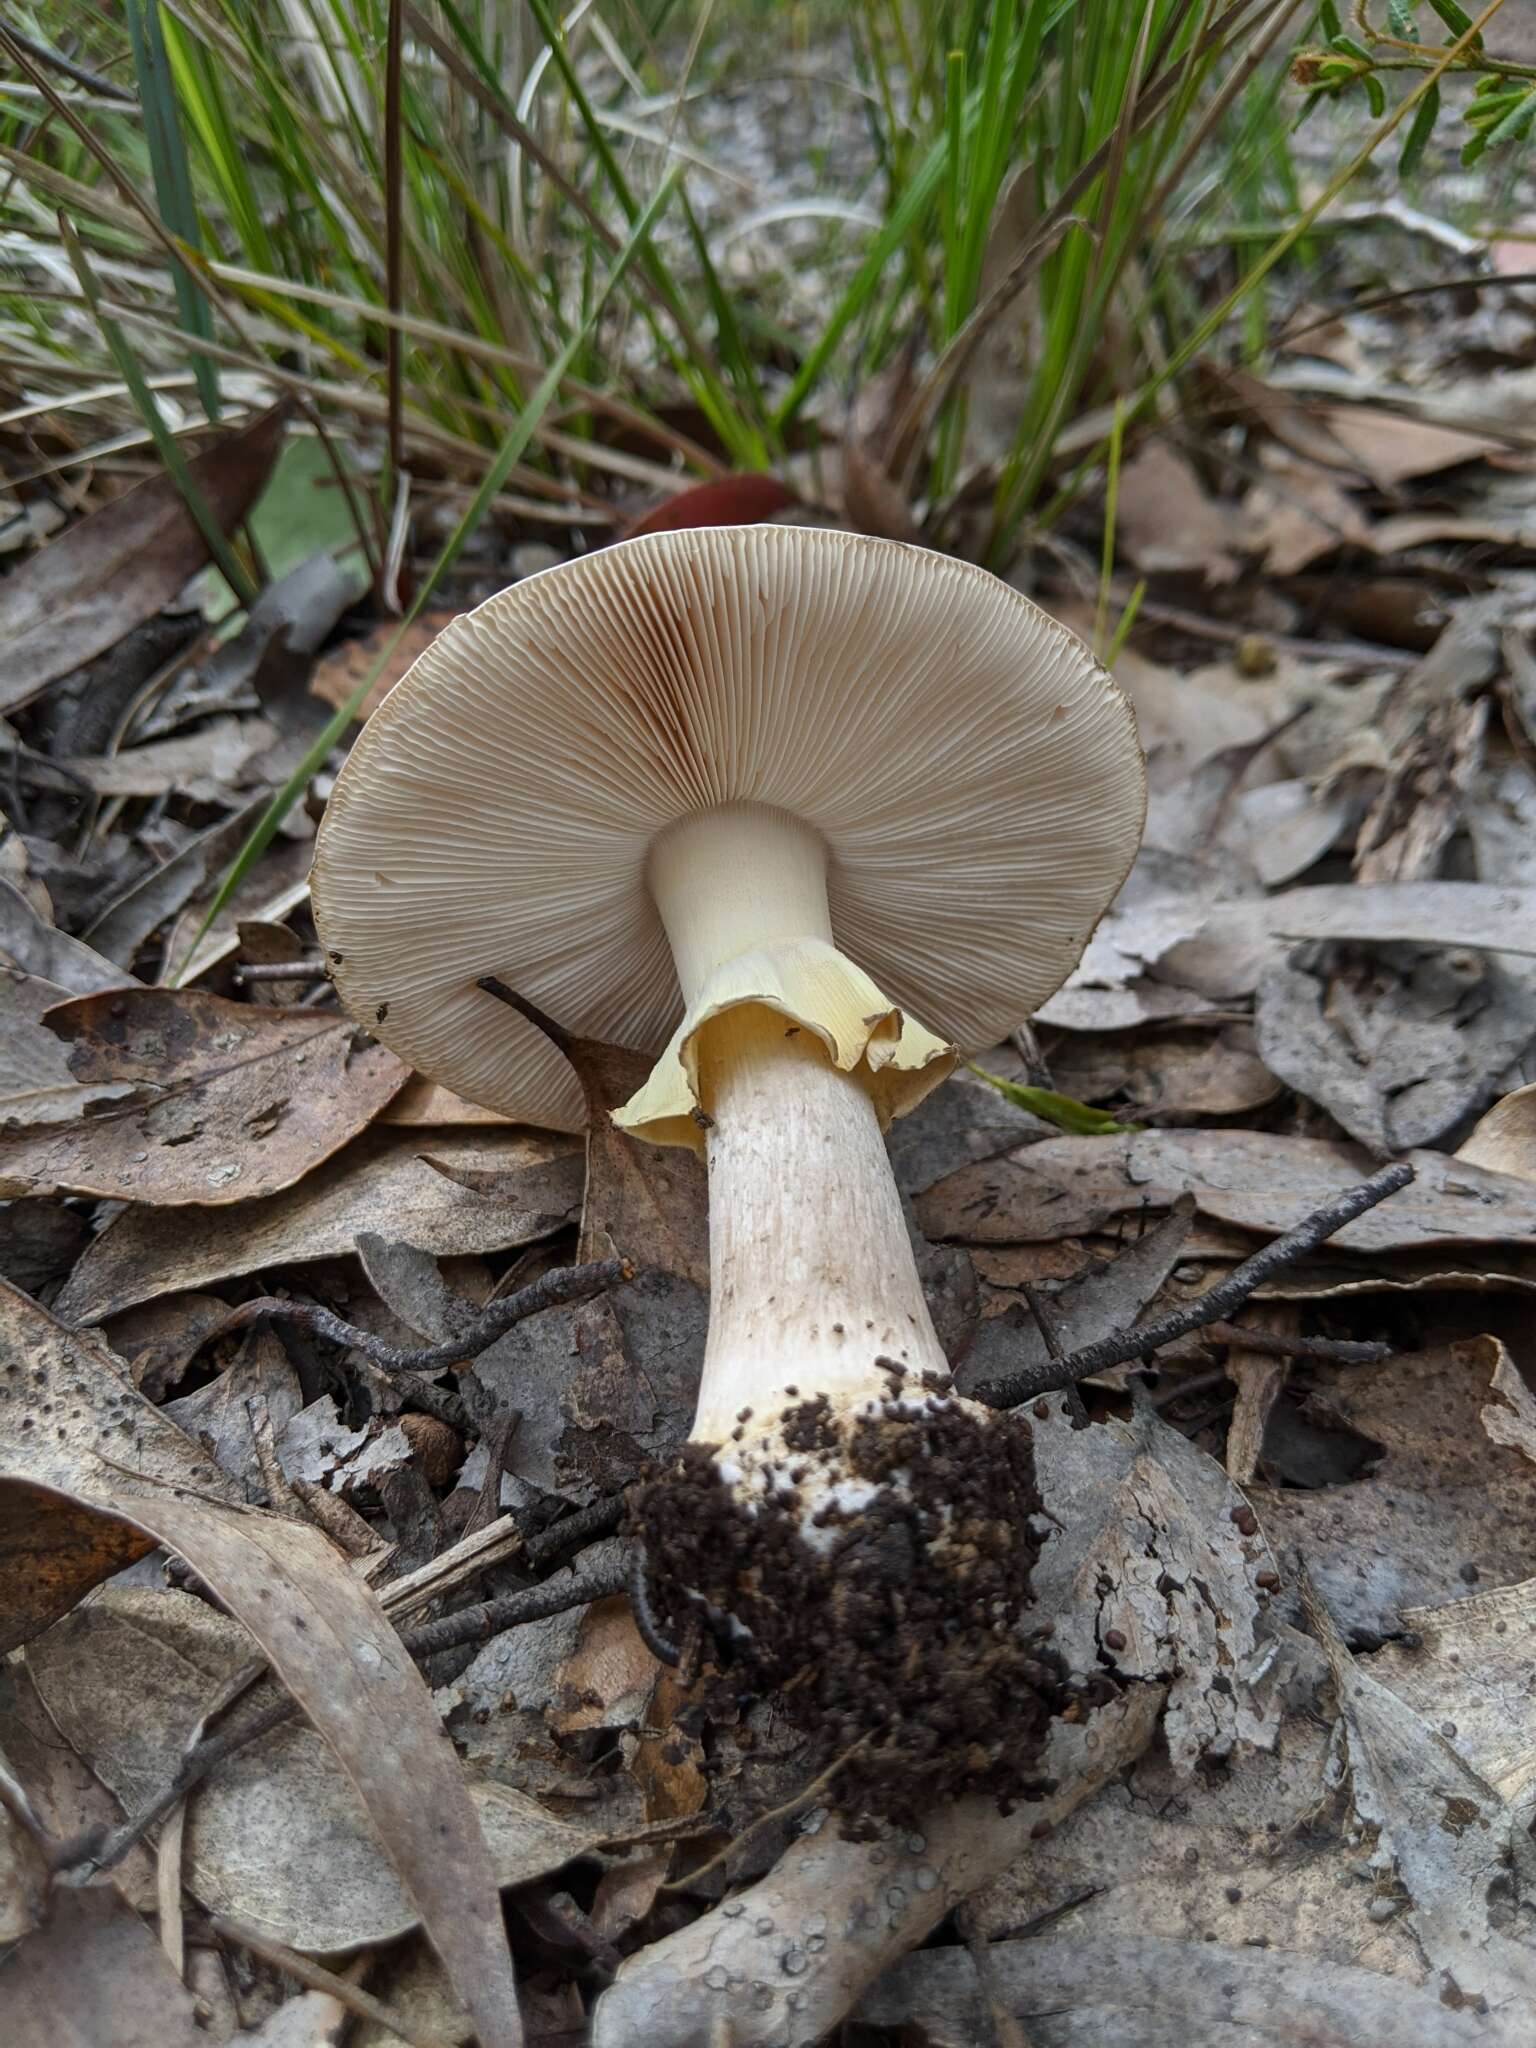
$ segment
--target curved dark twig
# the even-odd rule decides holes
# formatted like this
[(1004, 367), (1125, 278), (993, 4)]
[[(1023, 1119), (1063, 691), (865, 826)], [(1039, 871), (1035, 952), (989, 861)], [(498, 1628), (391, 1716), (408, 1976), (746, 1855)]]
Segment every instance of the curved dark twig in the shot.
[(1232, 1315), (1271, 1274), (1307, 1254), (1350, 1222), (1411, 1183), (1416, 1176), (1412, 1165), (1399, 1161), (1318, 1208), (1292, 1230), (1272, 1241), (1193, 1301), (1156, 1320), (1093, 1343), (1061, 1359), (1051, 1359), (1012, 1375), (977, 1386), (972, 1397), (995, 1408), (1010, 1408), (1043, 1394), (1060, 1390), (1093, 1373), (1140, 1358), (1177, 1339)]
[(243, 1304), (205, 1334), (203, 1342), (263, 1319), (289, 1320), (330, 1340), (358, 1350), (387, 1372), (429, 1373), (461, 1364), (478, 1356), (517, 1323), (548, 1308), (584, 1300), (634, 1278), (635, 1269), (627, 1259), (615, 1258), (556, 1270), (490, 1306), (456, 1338), (414, 1350), (393, 1346), (320, 1305), (265, 1297)]

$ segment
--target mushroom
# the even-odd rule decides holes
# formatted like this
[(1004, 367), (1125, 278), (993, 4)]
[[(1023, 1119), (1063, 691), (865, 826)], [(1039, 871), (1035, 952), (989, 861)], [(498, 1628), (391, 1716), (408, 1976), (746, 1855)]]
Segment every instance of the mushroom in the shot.
[(969, 1786), (1022, 1790), (1065, 1681), (1025, 1627), (1037, 1508), (1028, 1425), (957, 1397), (928, 1312), (881, 1132), (950, 1073), (958, 1049), (992, 1045), (1059, 987), (1131, 866), (1144, 820), (1144, 770), (1129, 703), (1078, 639), (982, 569), (911, 547), (828, 530), (764, 526), (663, 531), (523, 580), (447, 627), (373, 715), (339, 778), (318, 838), (314, 916), (345, 1004), (396, 1052), (470, 1099), (505, 1108), (527, 1074), (534, 1028), (479, 986), (492, 976), (571, 1030), (661, 1055), (617, 1121), (640, 1138), (703, 1150), (710, 1174), (711, 1314), (696, 1420), (683, 1461), (647, 1484), (637, 1505), (657, 1603), (678, 1631), (699, 1616), (763, 1678), (782, 1680), (870, 1807)]

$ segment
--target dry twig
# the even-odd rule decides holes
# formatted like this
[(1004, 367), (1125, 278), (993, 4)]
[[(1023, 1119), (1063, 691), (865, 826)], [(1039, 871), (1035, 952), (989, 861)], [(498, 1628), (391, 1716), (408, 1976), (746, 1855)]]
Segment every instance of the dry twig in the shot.
[(1063, 1359), (1054, 1359), (976, 1388), (974, 1398), (997, 1408), (1010, 1408), (1041, 1395), (1065, 1388), (1093, 1373), (1146, 1356), (1176, 1339), (1229, 1317), (1275, 1272), (1307, 1254), (1353, 1220), (1411, 1183), (1415, 1177), (1413, 1166), (1400, 1161), (1313, 1211), (1300, 1225), (1265, 1246), (1194, 1301), (1154, 1321), (1084, 1347)]

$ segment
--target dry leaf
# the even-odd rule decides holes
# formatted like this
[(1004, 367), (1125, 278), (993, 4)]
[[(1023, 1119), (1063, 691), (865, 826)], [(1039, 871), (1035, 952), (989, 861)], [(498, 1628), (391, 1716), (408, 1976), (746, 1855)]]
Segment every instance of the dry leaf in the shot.
[(36, 786), (67, 791), (84, 786), (98, 796), (151, 796), (175, 792), (200, 803), (228, 801), (229, 792), (259, 778), (245, 771), (278, 740), (278, 728), (262, 717), (214, 718), (198, 732), (149, 742), (105, 756), (67, 756), (26, 764), (22, 777)]
[[(207, 1909), (238, 1919), (302, 1951), (333, 1952), (396, 1939), (418, 1924), (418, 1914), (384, 1856), (357, 1793), (313, 1728), (291, 1723), (244, 1750), (209, 1776), (190, 1804), (184, 1843), (184, 1882)], [(131, 1812), (143, 1804), (172, 1772), (208, 1702), (252, 1659), (253, 1643), (245, 1628), (187, 1594), (107, 1587), (29, 1647), (28, 1668), (60, 1732)], [(500, 1887), (526, 1883), (592, 1851), (604, 1833), (600, 1824), (560, 1822), (522, 1794), (474, 1779), (468, 1784)]]
[(1484, 1433), (1490, 1377), (1497, 1354), (1486, 1338), (1473, 1344), (1402, 1354), (1379, 1366), (1357, 1366), (1336, 1374), (1308, 1400), (1317, 1424), (1352, 1434), (1370, 1450), (1369, 1466), (1348, 1484), (1259, 1486), (1249, 1496), (1284, 1571), (1293, 1553), (1305, 1557), (1322, 1596), (1354, 1645), (1379, 1643), (1401, 1634), (1403, 1608), (1451, 1600), (1474, 1584), (1504, 1585), (1536, 1576), (1536, 1469), (1517, 1450), (1490, 1443)]
[(70, 1073), (66, 1043), (40, 1022), (46, 1013), (69, 999), (69, 991), (50, 981), (27, 975), (15, 968), (0, 968), (0, 1129), (65, 1122), (83, 1115), (90, 1104), (104, 1104), (134, 1090), (133, 1081), (87, 1083)]
[[(130, 965), (149, 936), (210, 884), (216, 884), (269, 804), (265, 793), (244, 803), (220, 824), (198, 835), (158, 867), (129, 886), (102, 910), (87, 930), (89, 942), (110, 960)], [(88, 987), (119, 986), (133, 977), (121, 972), (111, 981), (92, 982)]]
[(1536, 1948), (1496, 1928), (1489, 1909), (1511, 1884), (1517, 1897), (1527, 1894), (1536, 1875), (1536, 1846), (1499, 1794), (1463, 1759), (1451, 1739), (1438, 1732), (1354, 1657), (1314, 1589), (1303, 1579), (1307, 1619), (1328, 1660), (1347, 1737), (1348, 1766), (1355, 1809), (1361, 1824), (1376, 1830), (1373, 1858), (1392, 1868), (1408, 1895), (1414, 1930), (1448, 2003), (1469, 2004), (1526, 2024), (1536, 1987)]
[[(239, 1499), (239, 1493), (193, 1440), (141, 1395), (99, 1335), (66, 1329), (37, 1304), (8, 1286), (0, 1285), (0, 1445), (0, 1470), (64, 1492), (116, 1487), (126, 1471), (146, 1482), (226, 1500)], [(149, 1539), (125, 1526), (81, 1513), (52, 1494), (37, 1497), (18, 1518), (14, 1502), (0, 1497), (0, 1656), (66, 1612), (82, 1594), (153, 1547)]]
[(338, 710), (388, 649), (392, 649), (356, 715), (360, 723), (372, 715), (388, 692), (456, 614), (443, 608), (428, 608), (402, 629), (397, 622), (387, 621), (363, 636), (350, 640), (317, 663), (309, 685), (311, 693)]
[(1509, 1093), (1487, 1111), (1456, 1153), (1457, 1160), (1527, 1180), (1536, 1180), (1536, 1082)]
[(1231, 583), (1239, 565), (1230, 550), (1235, 530), (1231, 508), (1222, 507), (1209, 497), (1191, 465), (1164, 442), (1155, 439), (1121, 468), (1116, 511), (1116, 545), (1137, 568), (1149, 575), (1170, 572), (1195, 572), (1210, 586)]
[(124, 990), (69, 1000), (48, 1012), (48, 1028), (66, 1043), (68, 1070), (81, 1085), (104, 1084), (112, 1096), (131, 1088), (136, 1099), (76, 1121), (0, 1137), (0, 1194), (9, 1197), (70, 1192), (115, 1196), (139, 1203), (216, 1205), (259, 1198), (291, 1186), (353, 1137), (407, 1079), (410, 1070), (384, 1047), (363, 1043), (350, 1020), (226, 1001), (195, 989)]
[(1505, 444), (1501, 438), (1449, 427), (1364, 405), (1320, 405), (1313, 413), (1319, 424), (1378, 487), (1384, 488), (1501, 451)]
[(359, 1234), (388, 1218), (391, 1234), (435, 1255), (485, 1254), (549, 1235), (563, 1192), (568, 1205), (579, 1199), (580, 1153), (571, 1139), (507, 1128), (434, 1141), (437, 1154), (468, 1167), (527, 1168), (529, 1175), (526, 1204), (484, 1199), (457, 1186), (421, 1161), (419, 1138), (409, 1132), (371, 1131), (294, 1187), (264, 1200), (182, 1215), (137, 1205), (123, 1213), (96, 1239), (56, 1303), (60, 1314), (76, 1322), (94, 1322), (159, 1295), (277, 1266), (351, 1254)]
[(1264, 1062), (1276, 1078), (1323, 1107), (1348, 1134), (1380, 1154), (1435, 1144), (1489, 1099), (1498, 1079), (1536, 1038), (1536, 1022), (1518, 986), (1478, 953), (1443, 948), (1306, 949), (1267, 969), (1257, 988), (1255, 1031)]
[[(81, 520), (10, 573), (0, 595), (0, 711), (25, 703), (48, 685), (116, 645), (129, 629), (170, 602), (208, 557), (207, 541), (187, 510), (180, 488), (168, 474), (141, 484)], [(283, 439), (284, 411), (278, 407), (191, 461), (188, 468), (215, 519), (226, 532), (236, 526), (264, 487)]]
[(12, 882), (0, 880), (0, 961), (31, 976), (56, 984), (67, 992), (83, 994), (135, 985), (134, 977), (94, 951), (92, 947), (57, 930), (41, 916), (27, 897)]
[(617, 538), (631, 538), (644, 534), (688, 528), (746, 525), (768, 520), (800, 503), (794, 492), (780, 480), (767, 474), (743, 473), (689, 485), (667, 497), (624, 528)]
[(1536, 1464), (1536, 1398), (1504, 1346), (1495, 1338), (1484, 1336), (1456, 1347), (1458, 1354), (1478, 1371), (1490, 1371), (1489, 1389), (1498, 1399), (1481, 1412), (1484, 1426), (1491, 1441), (1517, 1450)]
[(12, 1522), (53, 1502), (126, 1525), (178, 1553), (250, 1632), (352, 1783), (486, 2047), (521, 2048), (522, 2031), (492, 1866), (478, 1819), (422, 1679), (374, 1596), (328, 1539), (308, 1525), (118, 1480), (111, 1489), (45, 1493), (32, 1484), (0, 1480), (0, 1508)]
[[(1111, 1217), (1169, 1205), (1180, 1192), (1191, 1193), (1204, 1215), (1251, 1230), (1278, 1235), (1367, 1174), (1369, 1164), (1349, 1145), (1257, 1131), (1138, 1132), (1102, 1138), (1053, 1138), (1007, 1157), (960, 1169), (919, 1199), (919, 1218), (929, 1237), (983, 1244), (1054, 1238), (1101, 1228)], [(1536, 1191), (1530, 1184), (1428, 1151), (1413, 1154), (1416, 1182), (1338, 1232), (1329, 1244), (1338, 1250), (1371, 1253), (1449, 1242), (1513, 1244), (1536, 1238)]]
[(678, 1275), (705, 1289), (709, 1283), (707, 1185), (703, 1161), (686, 1149), (648, 1145), (616, 1127), (609, 1112), (627, 1100), (649, 1073), (652, 1063), (646, 1056), (587, 1040), (574, 1040), (563, 1048), (582, 1084), (588, 1107), (587, 1177), (579, 1254), (583, 1261), (623, 1255), (639, 1268)]
[(198, 2023), (196, 2004), (146, 1925), (107, 1887), (56, 1892), (47, 1926), (25, 1940), (0, 1969), (0, 2038), (18, 2048), (107, 2048), (208, 2048), (209, 2036)]
[(469, 1102), (451, 1090), (418, 1074), (413, 1074), (404, 1087), (374, 1118), (376, 1123), (393, 1127), (426, 1128), (460, 1125), (505, 1127), (509, 1121), (498, 1113)]

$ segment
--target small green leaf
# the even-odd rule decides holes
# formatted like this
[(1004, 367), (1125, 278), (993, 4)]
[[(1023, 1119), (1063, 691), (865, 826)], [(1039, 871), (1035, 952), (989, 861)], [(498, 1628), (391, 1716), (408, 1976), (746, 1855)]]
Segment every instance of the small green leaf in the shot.
[(1055, 1091), (1023, 1085), (993, 1074), (973, 1063), (967, 1062), (968, 1070), (995, 1088), (1008, 1102), (1072, 1135), (1110, 1136), (1142, 1129), (1139, 1125), (1119, 1123), (1109, 1114)]
[(1331, 47), (1341, 54), (1351, 56), (1368, 65), (1371, 63), (1370, 54), (1365, 48), (1346, 33), (1334, 35), (1330, 40)]
[(1320, 30), (1324, 37), (1331, 41), (1342, 35), (1342, 23), (1334, 0), (1320, 0), (1318, 12), (1318, 22)]
[[(1459, 39), (1472, 27), (1472, 19), (1455, 0), (1429, 0), (1435, 13), (1451, 32), (1454, 38)], [(1469, 49), (1481, 51), (1484, 39), (1480, 31), (1470, 42)]]
[(1521, 96), (1518, 104), (1510, 108), (1483, 137), (1485, 148), (1491, 148), (1522, 139), (1528, 134), (1536, 117), (1536, 87)]
[(1431, 84), (1418, 105), (1399, 159), (1399, 176), (1406, 179), (1416, 171), (1437, 121), (1440, 105), (1439, 87), (1437, 82)]
[(1389, 33), (1405, 41), (1418, 42), (1418, 31), (1413, 19), (1412, 8), (1413, 0), (1388, 0), (1387, 17)]
[(1365, 73), (1362, 78), (1362, 82), (1372, 116), (1377, 119), (1383, 118), (1386, 110), (1386, 102), (1385, 93), (1380, 80), (1374, 73)]

